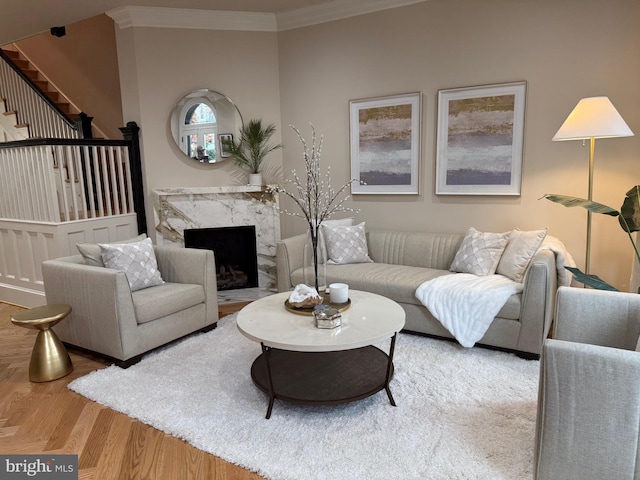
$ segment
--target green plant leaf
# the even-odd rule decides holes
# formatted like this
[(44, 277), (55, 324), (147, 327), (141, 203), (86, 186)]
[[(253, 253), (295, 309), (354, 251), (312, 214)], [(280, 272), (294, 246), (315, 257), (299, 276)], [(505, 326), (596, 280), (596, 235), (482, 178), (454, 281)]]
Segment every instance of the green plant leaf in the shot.
[(617, 289), (601, 279), (597, 275), (587, 274), (584, 273), (577, 268), (565, 266), (565, 268), (571, 272), (574, 276), (577, 281), (584, 284), (589, 286), (595, 289), (601, 290), (618, 291)]
[(625, 225), (625, 221), (628, 228), (628, 233), (640, 231), (640, 185), (636, 185), (627, 192), (623, 204), (620, 209), (621, 215), (619, 222), (622, 228), (627, 232), (627, 228)]
[(545, 198), (553, 202), (558, 203), (566, 207), (575, 207), (580, 206), (594, 213), (604, 214), (616, 217), (620, 215), (620, 212), (606, 205), (596, 202), (578, 197), (554, 194), (546, 194), (541, 198)]

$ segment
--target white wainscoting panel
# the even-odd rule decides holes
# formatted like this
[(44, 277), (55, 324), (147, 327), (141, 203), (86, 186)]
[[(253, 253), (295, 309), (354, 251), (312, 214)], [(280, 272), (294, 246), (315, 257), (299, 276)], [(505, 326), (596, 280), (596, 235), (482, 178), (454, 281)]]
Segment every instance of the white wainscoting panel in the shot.
[(42, 261), (55, 258), (77, 254), (76, 243), (107, 243), (132, 238), (138, 234), (136, 214), (123, 215), (59, 223), (34, 222), (0, 219), (0, 301), (31, 307), (46, 304), (41, 267)]

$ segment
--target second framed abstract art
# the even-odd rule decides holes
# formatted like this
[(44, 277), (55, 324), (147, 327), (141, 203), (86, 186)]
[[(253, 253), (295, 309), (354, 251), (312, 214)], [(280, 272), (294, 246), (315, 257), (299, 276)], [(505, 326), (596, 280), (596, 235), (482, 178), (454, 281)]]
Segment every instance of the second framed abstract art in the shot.
[(436, 194), (459, 195), (520, 195), (522, 162), (526, 82), (518, 82), (474, 87), (440, 90), (438, 94), (438, 121), (436, 167)]

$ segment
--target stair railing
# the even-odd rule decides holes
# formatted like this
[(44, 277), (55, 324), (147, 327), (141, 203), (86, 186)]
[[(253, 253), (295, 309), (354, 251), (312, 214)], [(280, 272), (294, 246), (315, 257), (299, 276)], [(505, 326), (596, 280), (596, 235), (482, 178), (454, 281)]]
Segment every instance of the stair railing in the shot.
[(0, 219), (58, 223), (84, 219), (114, 216), (135, 213), (140, 233), (147, 231), (142, 184), (138, 137), (139, 128), (131, 121), (123, 130), (125, 140), (61, 139), (49, 138), (0, 143)]
[(0, 97), (5, 99), (9, 110), (18, 112), (22, 123), (28, 123), (30, 138), (90, 138), (91, 134), (79, 133), (76, 122), (68, 117), (28, 76), (24, 74), (4, 52), (0, 49)]

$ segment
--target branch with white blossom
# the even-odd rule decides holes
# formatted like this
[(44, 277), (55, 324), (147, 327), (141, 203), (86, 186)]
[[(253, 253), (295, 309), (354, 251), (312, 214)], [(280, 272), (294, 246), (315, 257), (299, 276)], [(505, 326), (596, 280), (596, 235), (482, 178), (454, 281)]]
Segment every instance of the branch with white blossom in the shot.
[(293, 179), (288, 179), (284, 182), (293, 184), (293, 193), (282, 186), (267, 186), (268, 191), (282, 193), (291, 199), (300, 209), (302, 213), (288, 211), (284, 209), (278, 209), (284, 214), (304, 218), (312, 230), (332, 215), (339, 212), (355, 212), (360, 211), (344, 206), (345, 202), (349, 199), (351, 195), (346, 195), (340, 198), (355, 179), (349, 181), (336, 191), (331, 185), (330, 166), (327, 170), (326, 181), (322, 179), (320, 169), (320, 161), (323, 143), (323, 136), (316, 145), (316, 132), (311, 124), (312, 134), (311, 150), (296, 127), (289, 125), (297, 134), (303, 146), (303, 156), (305, 163), (305, 182), (303, 183), (296, 170), (292, 170)]

